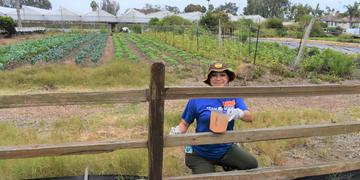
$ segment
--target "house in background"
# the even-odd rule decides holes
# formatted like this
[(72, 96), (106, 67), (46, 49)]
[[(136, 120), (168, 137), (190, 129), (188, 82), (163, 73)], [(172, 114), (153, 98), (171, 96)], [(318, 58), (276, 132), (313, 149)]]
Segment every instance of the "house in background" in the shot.
[(360, 26), (360, 18), (354, 17), (352, 18), (352, 22), (350, 26), (350, 18), (348, 17), (339, 17), (332, 15), (328, 15), (330, 16), (325, 16), (320, 19), (322, 22), (326, 23), (328, 27), (341, 27), (343, 29), (355, 28), (359, 28)]

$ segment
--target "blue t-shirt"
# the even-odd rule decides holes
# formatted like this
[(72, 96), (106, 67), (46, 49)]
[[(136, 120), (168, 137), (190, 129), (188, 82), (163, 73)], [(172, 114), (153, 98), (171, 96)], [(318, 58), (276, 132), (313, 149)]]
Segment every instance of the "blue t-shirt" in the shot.
[[(219, 111), (223, 111), (223, 113), (227, 113), (228, 109), (235, 108), (239, 108), (243, 110), (247, 110), (247, 107), (241, 98), (208, 98), (204, 99), (191, 99), (189, 100), (185, 109), (182, 115), (182, 119), (186, 121), (188, 124), (192, 124), (196, 118), (196, 132), (211, 132), (210, 128), (210, 117), (211, 111), (215, 110)], [(226, 153), (233, 143), (225, 143), (223, 144), (194, 145), (192, 146), (194, 151), (200, 156), (212, 160), (218, 160)], [(234, 124), (233, 120), (228, 123), (227, 131), (233, 130)]]

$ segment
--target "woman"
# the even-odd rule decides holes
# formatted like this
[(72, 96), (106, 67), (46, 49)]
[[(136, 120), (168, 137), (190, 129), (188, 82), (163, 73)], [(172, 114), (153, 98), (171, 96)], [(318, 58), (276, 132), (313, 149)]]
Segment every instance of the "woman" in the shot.
[[(185, 158), (186, 165), (191, 169), (193, 174), (210, 173), (215, 171), (215, 165), (221, 165), (225, 171), (232, 170), (240, 170), (256, 168), (258, 166), (257, 161), (251, 154), (241, 149), (240, 147), (233, 143), (225, 143), (222, 144), (194, 145), (184, 149), (186, 153)], [(241, 98), (208, 98), (206, 99), (190, 99), (182, 115), (182, 119), (178, 126), (172, 128), (170, 133), (173, 134), (185, 133), (190, 125), (196, 120), (196, 132), (210, 132), (209, 123), (210, 125), (210, 116), (212, 111), (221, 111), (225, 114), (227, 114), (234, 118), (228, 124), (227, 130), (232, 132), (234, 125), (235, 119), (239, 119), (248, 122), (252, 122), (252, 116)], [(225, 87), (229, 86), (229, 83), (235, 79), (235, 73), (229, 69), (227, 65), (220, 63), (215, 63), (210, 65), (206, 78), (203, 82), (214, 87)]]

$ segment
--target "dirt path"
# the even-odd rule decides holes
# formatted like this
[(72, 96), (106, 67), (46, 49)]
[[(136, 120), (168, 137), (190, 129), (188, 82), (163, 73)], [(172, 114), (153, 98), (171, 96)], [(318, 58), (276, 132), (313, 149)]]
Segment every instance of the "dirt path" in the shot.
[(106, 47), (103, 49), (102, 56), (99, 62), (102, 64), (105, 64), (110, 61), (114, 59), (115, 57), (115, 52), (112, 36), (108, 36), (107, 43), (106, 42)]
[[(344, 46), (349, 47), (360, 48), (360, 43), (356, 43), (338, 42), (333, 41), (317, 40), (307, 40), (308, 43), (313, 44), (320, 44), (331, 45)], [(276, 41), (281, 41), (294, 42), (299, 43), (300, 41), (300, 39), (288, 38), (260, 38), (262, 39)]]

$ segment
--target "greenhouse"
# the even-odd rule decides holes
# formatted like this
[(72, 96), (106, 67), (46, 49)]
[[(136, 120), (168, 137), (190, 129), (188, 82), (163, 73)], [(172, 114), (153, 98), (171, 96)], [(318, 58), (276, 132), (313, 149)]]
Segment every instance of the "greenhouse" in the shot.
[[(187, 13), (175, 14), (169, 11), (162, 11), (151, 13), (146, 15), (140, 12), (135, 9), (131, 8), (125, 11), (125, 13), (117, 16), (115, 16), (105, 11), (101, 10), (94, 11), (83, 14), (78, 12), (61, 7), (55, 10), (49, 10), (43, 9), (27, 6), (23, 6), (20, 10), (21, 19), (27, 21), (52, 21), (57, 22), (61, 21), (72, 22), (95, 22), (118, 23), (141, 23), (145, 24), (149, 22), (151, 18), (156, 18), (161, 19), (167, 16), (176, 15), (188, 20), (193, 21), (199, 21), (203, 14), (204, 13), (198, 12), (193, 12)], [(17, 16), (16, 9), (12, 8), (0, 7), (0, 16), (9, 16), (16, 20), (17, 20)], [(229, 17), (231, 21), (235, 21), (242, 18), (250, 19), (256, 22), (260, 21), (261, 22), (265, 20), (264, 18), (258, 15), (246, 16), (234, 16), (229, 13)]]

